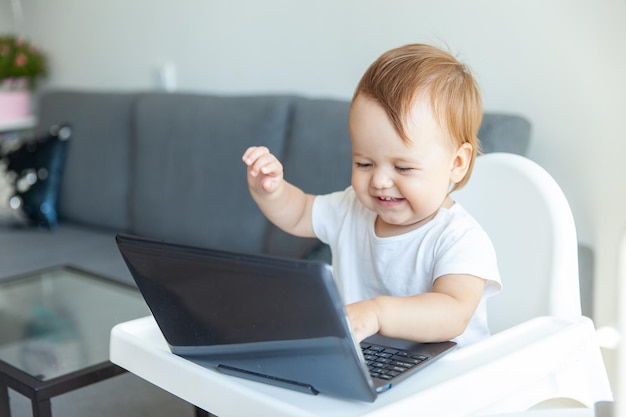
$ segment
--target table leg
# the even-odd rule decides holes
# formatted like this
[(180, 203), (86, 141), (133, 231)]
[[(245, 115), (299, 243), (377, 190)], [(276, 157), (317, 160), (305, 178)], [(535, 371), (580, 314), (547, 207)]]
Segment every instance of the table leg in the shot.
[(51, 407), (51, 403), (50, 399), (46, 399), (38, 402), (32, 401), (32, 407), (33, 417), (52, 417)]
[(195, 407), (195, 416), (198, 417), (218, 417), (213, 414), (198, 407)]
[(0, 416), (5, 416), (9, 417), (11, 416), (11, 412), (10, 408), (8, 388), (6, 384), (0, 384)]

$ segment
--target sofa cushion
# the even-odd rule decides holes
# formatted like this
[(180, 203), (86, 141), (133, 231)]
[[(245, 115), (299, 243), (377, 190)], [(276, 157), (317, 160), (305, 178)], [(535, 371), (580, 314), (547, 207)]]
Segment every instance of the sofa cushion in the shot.
[(0, 228), (0, 251), (3, 255), (0, 273), (0, 279), (63, 265), (72, 265), (123, 282), (135, 284), (118, 250), (115, 242), (114, 233), (65, 223), (61, 223), (53, 232), (38, 228)]
[(61, 220), (68, 220), (98, 227), (126, 230), (127, 226), (128, 175), (129, 167), (129, 145), (132, 132), (130, 127), (131, 111), (135, 94), (58, 91), (43, 95), (40, 102), (39, 123), (40, 129), (45, 129), (52, 124), (64, 121), (70, 123), (73, 129), (72, 141), (68, 150), (58, 204), (59, 216)]
[(266, 96), (244, 97), (226, 97), (186, 94), (149, 93), (142, 96), (137, 103), (135, 124), (136, 142), (133, 148), (133, 159), (131, 213), (132, 233), (183, 243), (245, 251), (260, 251), (267, 231), (268, 223), (249, 195), (244, 165), (241, 159), (246, 148), (253, 145), (265, 144), (281, 158), (288, 124), (289, 98)]
[[(348, 121), (350, 103), (344, 100), (296, 98), (294, 100), (288, 143), (282, 162), (284, 166), (286, 180), (301, 188), (307, 193), (324, 194), (344, 189), (350, 184), (352, 160)], [(289, 235), (272, 225), (269, 232), (264, 249), (267, 253), (293, 257), (312, 257), (312, 251), (317, 251), (318, 239), (303, 239)]]
[(498, 152), (507, 152), (522, 155), (526, 155), (530, 142), (530, 134), (531, 126), (528, 120), (520, 116), (508, 114), (490, 113), (485, 113), (478, 133), (483, 153)]

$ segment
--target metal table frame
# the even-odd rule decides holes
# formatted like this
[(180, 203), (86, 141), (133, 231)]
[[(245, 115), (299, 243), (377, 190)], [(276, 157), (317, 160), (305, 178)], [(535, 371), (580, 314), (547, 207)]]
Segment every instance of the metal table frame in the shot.
[(9, 401), (8, 388), (11, 388), (30, 399), (32, 403), (33, 417), (51, 417), (51, 398), (100, 381), (125, 373), (125, 370), (108, 361), (87, 368), (45, 381), (39, 380), (12, 366), (7, 364), (0, 360), (0, 415), (9, 417), (11, 414)]
[[(0, 359), (0, 417), (11, 417), (8, 387), (30, 399), (32, 404), (32, 412), (34, 417), (51, 417), (51, 398), (55, 397), (100, 381), (125, 373), (124, 369), (107, 360), (97, 364), (47, 380), (40, 380), (5, 362)], [(16, 281), (62, 268), (86, 275), (114, 286), (119, 286), (131, 289), (137, 289), (129, 285), (121, 282), (109, 280), (95, 273), (69, 265), (63, 265), (18, 275), (2, 281), (4, 283)]]

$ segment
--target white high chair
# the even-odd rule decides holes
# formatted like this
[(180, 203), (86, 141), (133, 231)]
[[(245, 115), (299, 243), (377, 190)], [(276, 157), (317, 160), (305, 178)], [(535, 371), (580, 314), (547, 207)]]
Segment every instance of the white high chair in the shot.
[(541, 166), (526, 158), (518, 155), (505, 153), (490, 153), (478, 157), (471, 177), (467, 185), (452, 195), (453, 199), (463, 205), (479, 222), (491, 237), (495, 247), (504, 290), (488, 302), (489, 322), (492, 332), (498, 332), (538, 316), (555, 316), (573, 320), (581, 316), (576, 229), (571, 211), (563, 192), (553, 178)]
[(496, 335), (453, 352), (382, 395), (373, 404), (350, 401), (323, 395), (313, 396), (232, 377), (199, 366), (172, 354), (152, 317), (148, 317), (120, 324), (112, 330), (110, 356), (112, 362), (205, 410), (221, 417), (264, 415), (276, 417), (372, 416), (476, 416), (524, 411), (540, 403), (585, 407), (590, 410), (596, 402), (613, 400), (592, 321), (580, 315), (575, 227), (569, 207), (561, 190), (549, 174), (535, 163), (519, 155), (495, 153), (478, 157), (470, 183), (452, 196), (478, 218), (493, 239), (499, 260), (504, 290), (489, 302), (490, 323)]
[[(547, 171), (531, 160), (515, 154), (501, 153), (489, 153), (478, 157), (471, 177), (467, 185), (453, 195), (453, 199), (463, 205), (479, 222), (491, 237), (495, 247), (504, 290), (488, 301), (489, 326), (494, 334), (543, 316), (562, 319), (576, 323), (588, 320), (581, 317), (576, 227), (568, 202), (560, 187)], [(590, 407), (593, 403), (610, 399), (608, 380), (595, 338), (592, 323), (588, 321), (591, 354), (594, 365), (586, 370), (590, 373), (585, 377), (577, 376), (566, 384), (562, 381), (533, 393), (535, 398), (529, 397), (527, 403), (555, 400), (565, 403), (565, 398)], [(562, 348), (563, 356), (571, 351), (571, 346), (560, 346), (555, 342), (550, 348), (556, 355)]]

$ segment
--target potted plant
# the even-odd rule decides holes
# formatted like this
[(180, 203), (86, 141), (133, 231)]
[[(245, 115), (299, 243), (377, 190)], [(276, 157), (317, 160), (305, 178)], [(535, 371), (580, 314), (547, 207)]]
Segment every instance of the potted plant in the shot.
[(47, 60), (45, 55), (24, 38), (12, 35), (0, 36), (0, 122), (8, 122), (25, 118), (29, 116), (31, 112), (30, 99), (31, 93), (39, 80), (47, 74)]

